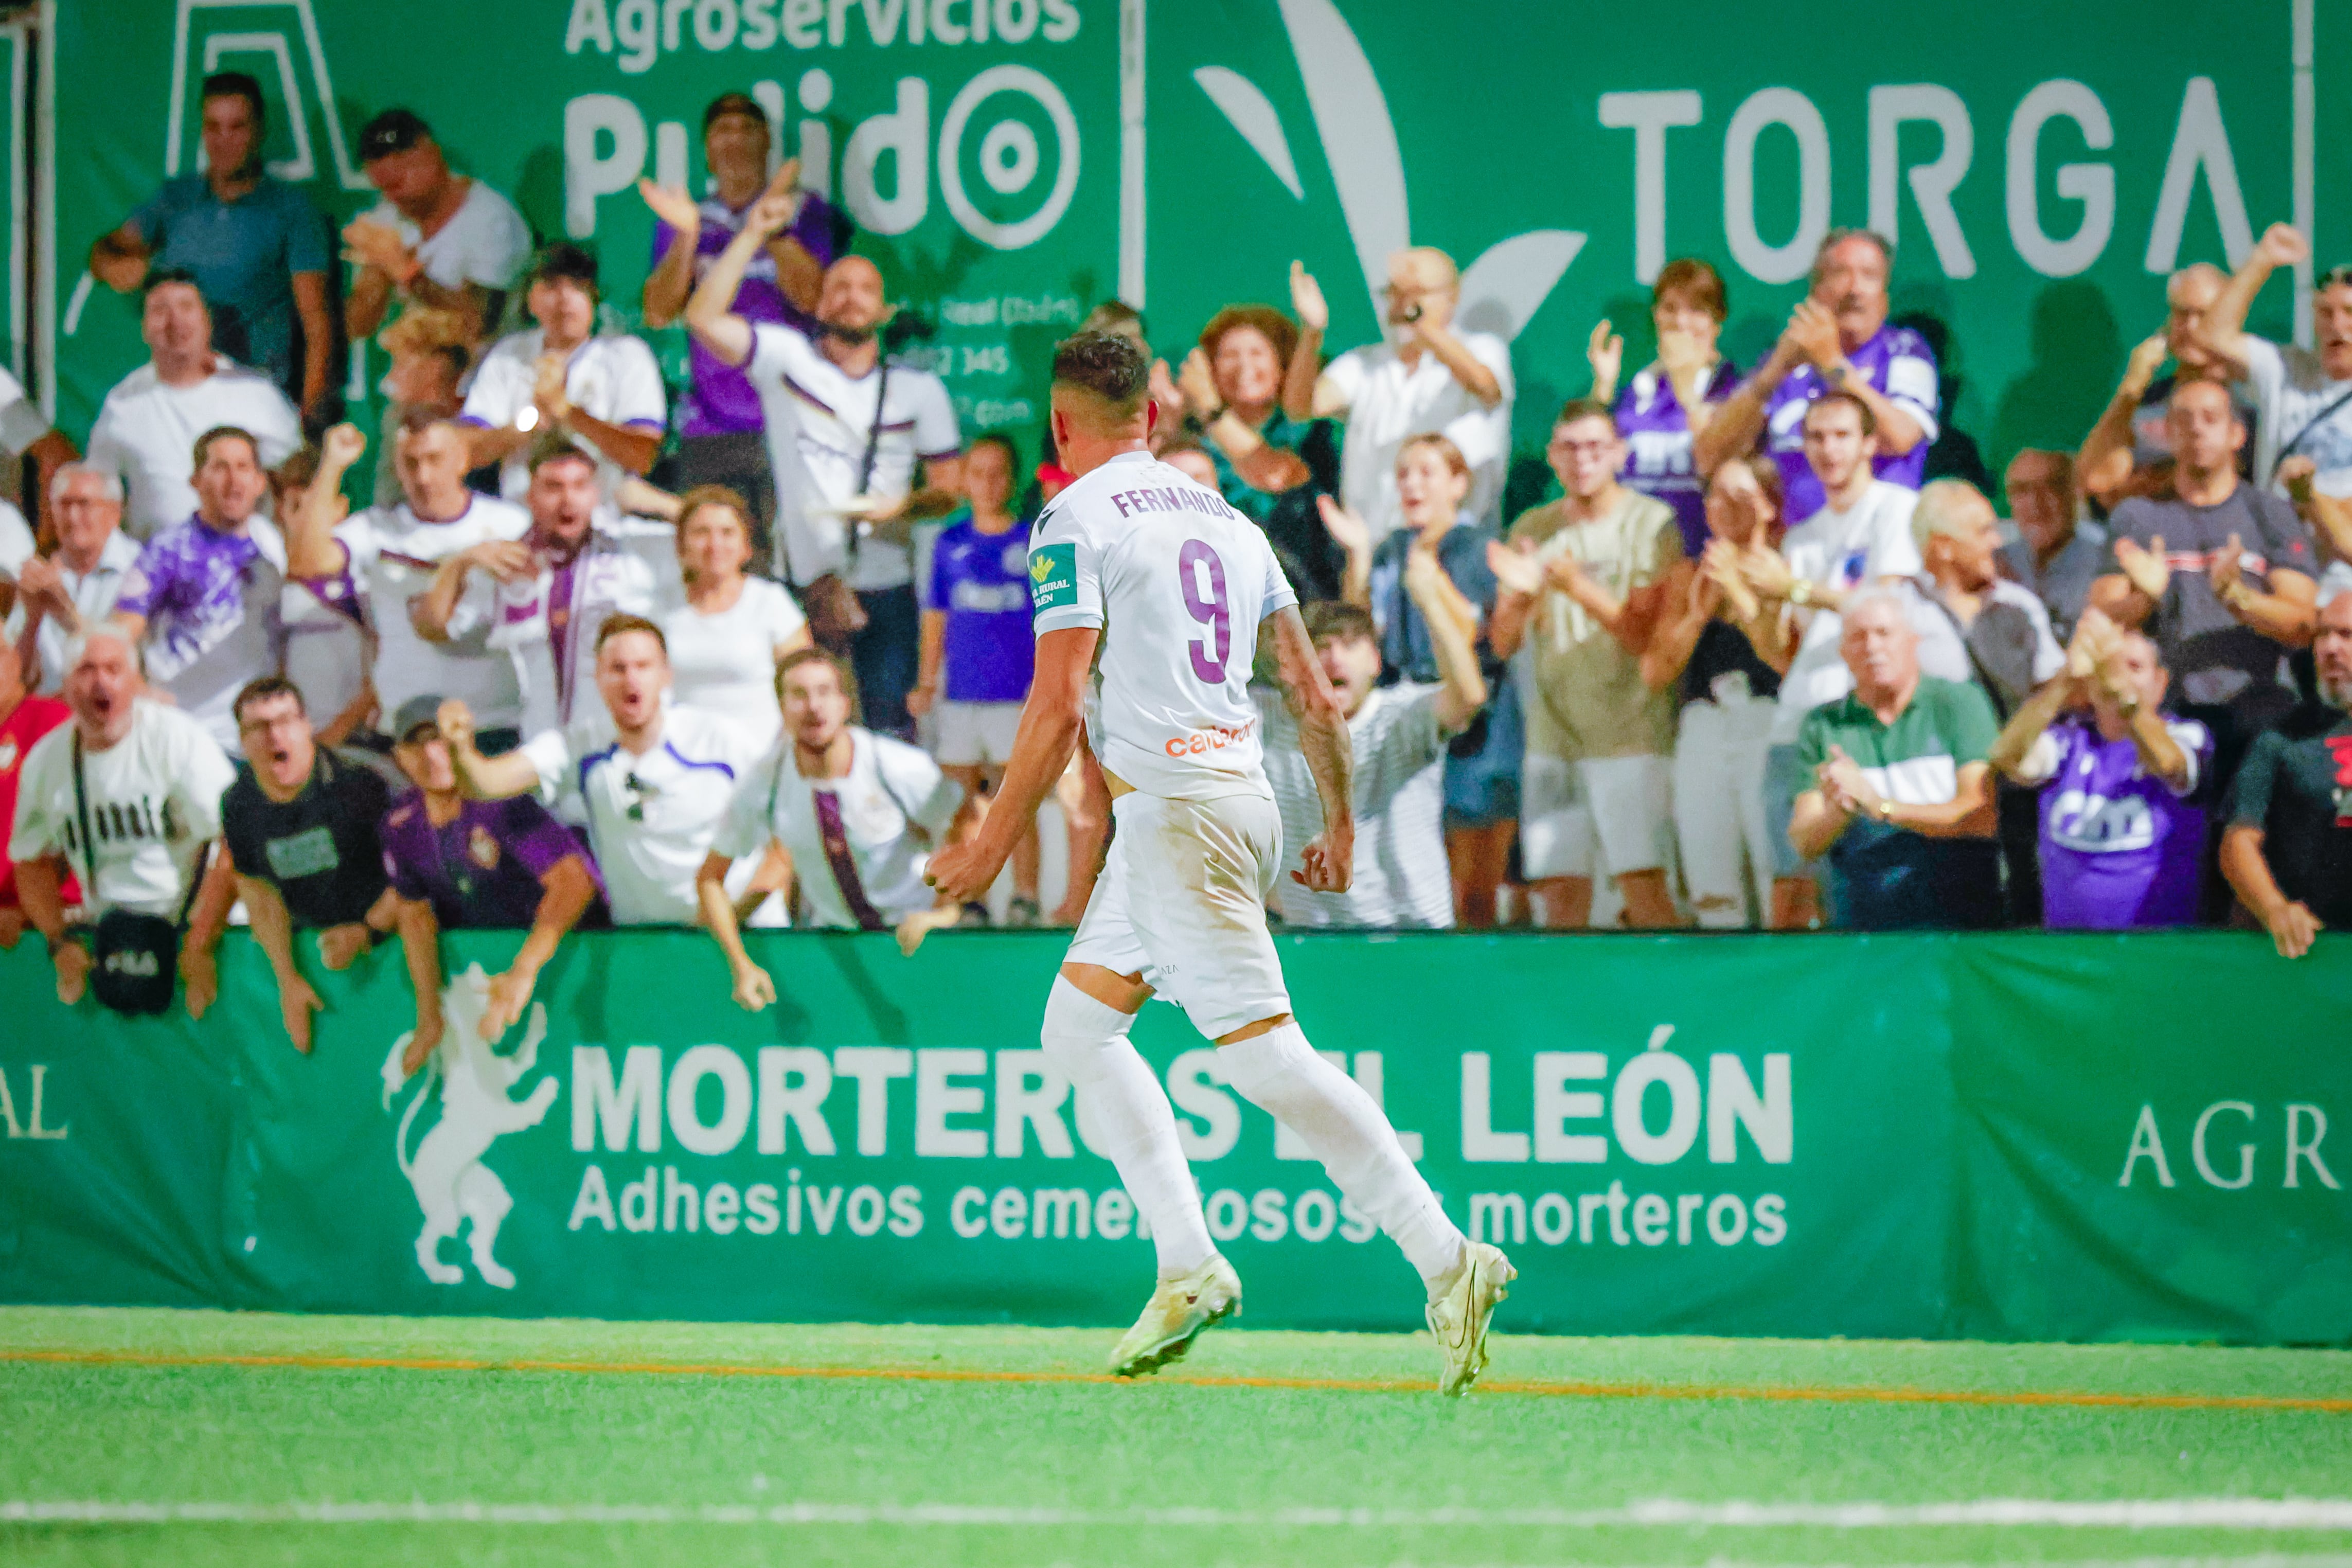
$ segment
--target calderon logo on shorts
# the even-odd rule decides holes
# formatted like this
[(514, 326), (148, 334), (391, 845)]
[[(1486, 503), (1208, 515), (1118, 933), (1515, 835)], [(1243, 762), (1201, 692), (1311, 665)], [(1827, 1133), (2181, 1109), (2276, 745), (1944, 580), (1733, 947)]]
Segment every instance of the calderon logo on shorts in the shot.
[(1165, 752), (1171, 758), (1201, 755), (1225, 749), (1253, 738), (1257, 721), (1252, 721), (1237, 727), (1230, 728), (1213, 726), (1171, 738), (1165, 744)]

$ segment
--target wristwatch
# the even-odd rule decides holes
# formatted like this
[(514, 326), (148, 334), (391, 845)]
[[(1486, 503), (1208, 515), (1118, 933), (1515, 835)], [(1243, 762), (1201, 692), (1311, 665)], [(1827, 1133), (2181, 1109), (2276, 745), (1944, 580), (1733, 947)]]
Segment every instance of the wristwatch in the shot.
[(1882, 795), (1877, 804), (1873, 814), (1883, 823), (1892, 825), (1892, 814), (1895, 803)]
[(1813, 586), (1809, 580), (1799, 578), (1792, 581), (1787, 595), (1788, 602), (1794, 606), (1807, 607), (1812, 603)]

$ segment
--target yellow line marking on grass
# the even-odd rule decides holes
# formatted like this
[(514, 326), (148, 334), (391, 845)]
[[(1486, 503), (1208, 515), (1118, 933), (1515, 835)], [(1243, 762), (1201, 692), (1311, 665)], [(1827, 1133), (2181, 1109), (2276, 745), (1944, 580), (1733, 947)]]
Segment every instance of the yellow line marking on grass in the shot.
[[(562, 1374), (1022, 1384), (1113, 1384), (1132, 1381), (1103, 1373), (1075, 1372), (507, 1358), (16, 1349), (0, 1349), (0, 1363), (170, 1368), (217, 1367), (559, 1373)], [(1599, 1399), (1654, 1399), (2155, 1410), (2225, 1410), (2352, 1414), (2352, 1397), (2025, 1390), (1955, 1390), (1910, 1387), (1710, 1384), (1575, 1380), (1493, 1380), (1479, 1384), (1481, 1394)], [(1401, 1394), (1431, 1392), (1432, 1383), (1415, 1379), (1358, 1379), (1228, 1374), (1162, 1376), (1160, 1382), (1202, 1388)]]

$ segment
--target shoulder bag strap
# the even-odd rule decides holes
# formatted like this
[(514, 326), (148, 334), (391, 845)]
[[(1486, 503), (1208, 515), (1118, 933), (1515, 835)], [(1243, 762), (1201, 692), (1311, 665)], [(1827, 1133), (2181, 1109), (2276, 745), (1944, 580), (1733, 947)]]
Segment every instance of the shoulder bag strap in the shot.
[[(1915, 590), (1941, 614), (1956, 633), (1975, 679), (1984, 691), (1995, 711), (1999, 722), (2005, 725), (2011, 715), (2010, 706), (2003, 695), (2001, 689), (1979, 658), (1969, 640), (1967, 627), (1962, 626), (1957, 616), (1937, 593), (1917, 590), (1915, 584)], [(1991, 600), (1988, 594), (1986, 608), (1990, 607)]]
[(91, 831), (91, 819), (87, 804), (84, 767), (84, 750), (81, 733), (77, 724), (70, 741), (71, 761), (76, 806), (83, 856), (89, 884), (84, 890), (84, 903), (88, 904), (97, 897), (97, 873), (94, 841)]
[(2305, 439), (2336, 413), (2352, 404), (2352, 389), (2348, 389), (2326, 405), (2297, 430), (2295, 435), (2280, 446), (2273, 467), (2274, 475), (2277, 464), (2293, 454)]
[[(867, 495), (878, 458), (878, 447), (887, 411), (887, 396), (891, 363), (887, 353), (878, 355), (878, 382), (876, 405), (867, 441), (861, 462), (857, 493), (861, 497)], [(859, 552), (860, 536), (857, 525), (853, 521), (847, 528), (846, 550), (848, 560), (854, 564)]]

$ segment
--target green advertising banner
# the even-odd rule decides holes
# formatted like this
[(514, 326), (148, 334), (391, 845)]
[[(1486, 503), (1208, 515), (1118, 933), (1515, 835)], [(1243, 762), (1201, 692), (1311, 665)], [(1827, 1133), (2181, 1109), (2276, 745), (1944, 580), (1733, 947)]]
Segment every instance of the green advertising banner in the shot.
[[(1381, 1099), (1456, 1222), (1508, 1249), (1520, 1270), (1507, 1321), (1519, 1331), (2046, 1338), (2184, 1337), (2295, 1342), (2352, 1339), (2352, 1154), (2329, 1130), (2352, 1111), (2352, 1066), (2331, 1048), (2352, 998), (2352, 949), (2331, 943), (2295, 965), (2242, 938), (1543, 938), (1284, 937), (1281, 951), (1309, 1037)], [(909, 963), (886, 937), (754, 934), (784, 1000), (759, 1017), (734, 1009), (709, 939), (678, 931), (577, 938), (541, 976), (538, 1012), (494, 1048), (476, 1038), (483, 972), (503, 964), (514, 938), (452, 938), (447, 1038), (425, 1076), (397, 1071), (412, 1009), (397, 950), (380, 949), (349, 975), (312, 975), (329, 1006), (310, 1058), (286, 1045), (268, 967), (240, 937), (225, 954), (222, 1003), (202, 1024), (60, 1010), (37, 951), (0, 961), (0, 1300), (220, 1304), (278, 1310), (740, 1320), (1124, 1322), (1152, 1272), (1133, 1207), (1035, 1043), (1039, 1007), (1064, 944), (1050, 933), (938, 937)], [(1149, 1007), (1135, 1037), (1171, 1093), (1214, 1234), (1245, 1279), (1250, 1322), (1286, 1328), (1404, 1329), (1420, 1321), (1417, 1284), (1397, 1253), (1269, 1120), (1225, 1087), (1214, 1054), (1170, 1006)]]
[[(1635, 363), (1651, 351), (1644, 287), (1668, 256), (1706, 257), (1730, 281), (1729, 350), (1744, 364), (1763, 353), (1798, 295), (1815, 240), (1832, 225), (1872, 225), (1898, 240), (1894, 304), (1949, 326), (1950, 418), (1997, 464), (2021, 444), (2077, 445), (2109, 395), (2128, 345), (2161, 324), (2163, 277), (2179, 264), (2235, 259), (2271, 220), (2315, 232), (2321, 266), (2352, 253), (2352, 218), (2333, 194), (2352, 180), (2352, 9), (2271, 0), (2218, 14), (2187, 0), (1954, 8), (1901, 0), (1857, 14), (1828, 0), (1707, 12), (1699, 21), (1508, 0), (1444, 11), (1343, 0), (527, 0), (493, 7), (436, 0), (389, 8), (337, 0), (115, 0), (57, 7), (55, 237), (60, 422), (79, 435), (108, 386), (141, 359), (132, 309), (80, 274), (89, 244), (196, 154), (194, 83), (210, 68), (252, 69), (272, 94), (272, 165), (341, 220), (372, 199), (351, 147), (370, 113), (403, 102), (432, 121), (460, 167), (512, 194), (542, 237), (576, 237), (599, 250), (610, 299), (632, 320), (652, 232), (633, 178), (700, 184), (699, 109), (724, 89), (760, 97), (816, 185), (843, 199), (895, 291), (941, 325), (917, 354), (946, 374), (968, 426), (1035, 434), (1048, 345), (1095, 302), (1118, 294), (1142, 307), (1171, 359), (1216, 307), (1244, 299), (1286, 303), (1288, 262), (1305, 259), (1333, 299), (1335, 350), (1371, 338), (1381, 258), (1408, 242), (1443, 247), (1465, 267), (1466, 319), (1515, 340), (1519, 444), (1532, 455), (1551, 408), (1587, 387), (1583, 340), (1604, 312), (1626, 331)], [(2292, 337), (2308, 268), (2258, 302), (2255, 329)], [(350, 384), (364, 394), (383, 364), (361, 353)]]

